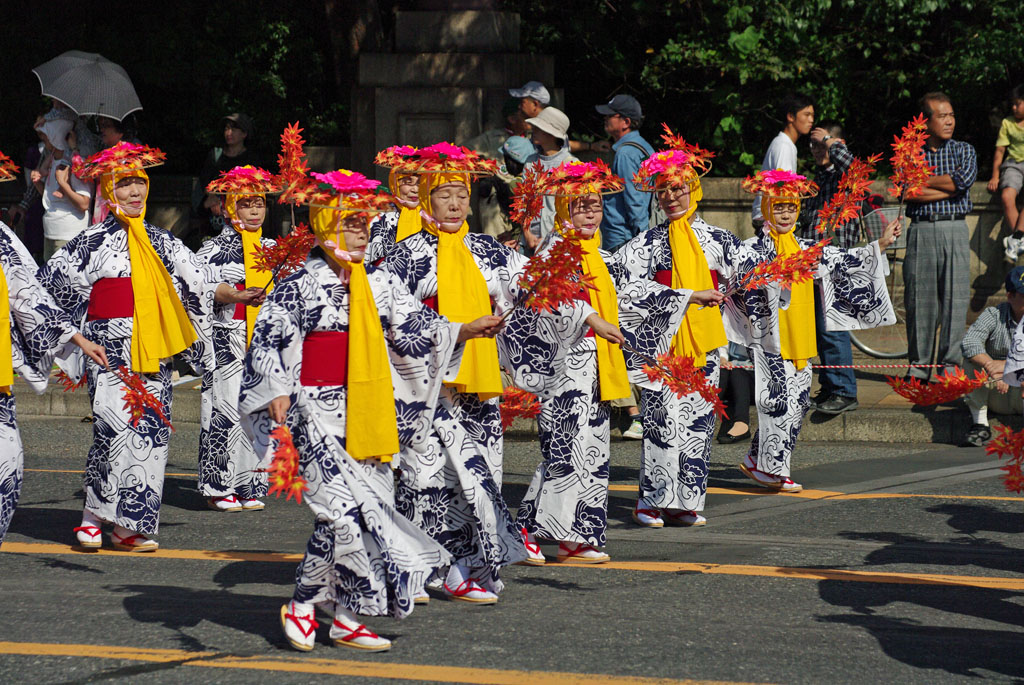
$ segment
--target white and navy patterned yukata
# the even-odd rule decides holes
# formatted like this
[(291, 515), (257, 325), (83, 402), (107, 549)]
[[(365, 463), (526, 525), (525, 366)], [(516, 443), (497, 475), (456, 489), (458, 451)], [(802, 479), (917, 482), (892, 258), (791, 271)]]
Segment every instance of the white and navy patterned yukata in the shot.
[[(395, 509), (392, 465), (374, 459), (356, 460), (345, 451), (347, 385), (302, 385), (304, 341), (313, 333), (349, 331), (349, 290), (321, 257), (313, 256), (305, 267), (277, 285), (261, 308), (246, 359), (239, 404), (259, 454), (271, 449), (269, 434), (275, 426), (266, 408), (279, 395), (291, 398), (287, 419), (309, 490), (302, 496), (316, 515), (314, 530), (296, 574), (295, 602), (322, 604), (330, 612), (334, 604), (360, 615), (405, 617), (413, 610), (413, 597), (420, 592), (431, 575), (451, 561), (448, 552)], [(419, 444), (426, 439), (441, 383), (461, 360), (461, 346), (456, 343), (460, 324), (451, 324), (419, 303), (393, 276), (379, 271), (368, 276), (387, 344), (394, 385), (400, 444)]]
[(365, 249), (364, 260), (367, 265), (374, 265), (386, 258), (396, 245), (397, 231), (400, 211), (390, 211), (379, 214), (373, 218), (369, 225), (370, 239)]
[[(648, 507), (658, 509), (700, 511), (704, 509), (713, 432), (716, 422), (713, 406), (697, 393), (691, 393), (681, 398), (663, 386), (656, 389), (642, 388), (643, 441), (638, 497)], [(667, 221), (631, 239), (613, 255), (612, 261), (623, 266), (634, 276), (671, 285), (672, 257), (668, 231), (671, 222)], [(726, 281), (733, 278), (742, 247), (738, 237), (693, 216), (691, 227), (703, 251), (714, 280)], [(704, 370), (710, 384), (717, 387), (719, 383), (720, 365), (719, 350), (706, 351)]]
[[(243, 305), (215, 302), (213, 306), (212, 329), (213, 351), (216, 365), (212, 372), (203, 374), (198, 467), (200, 493), (207, 497), (222, 497), (234, 494), (244, 499), (257, 499), (266, 495), (268, 485), (266, 473), (259, 468), (260, 461), (240, 424), (238, 400), (246, 348), (247, 329)], [(242, 237), (234, 227), (228, 225), (216, 236), (205, 242), (196, 255), (205, 265), (208, 279), (215, 289), (218, 284), (225, 283), (233, 288), (245, 285), (245, 270), (242, 251)], [(262, 237), (261, 244), (272, 247), (276, 241)], [(241, 319), (235, 319), (236, 307), (243, 312)]]
[[(602, 547), (606, 544), (609, 468), (610, 402), (600, 400), (596, 338), (585, 337), (570, 348), (564, 373), (539, 378), (538, 387), (532, 389), (542, 398), (539, 422), (542, 461), (535, 473), (517, 515), (517, 524), (535, 537)], [(628, 344), (651, 358), (667, 352), (674, 334), (682, 322), (692, 291), (671, 289), (649, 280), (632, 276), (627, 269), (602, 250), (618, 299), (619, 326)], [(624, 352), (630, 381), (643, 387), (655, 387), (641, 371), (645, 361), (634, 353)], [(539, 247), (539, 253), (547, 250), (563, 238), (553, 230)]]
[[(84, 484), (86, 508), (100, 519), (148, 536), (157, 533), (170, 431), (150, 410), (144, 413), (137, 426), (132, 426), (129, 413), (124, 407), (122, 383), (119, 378), (78, 351), (57, 362), (74, 381), (86, 374), (94, 417), (92, 445), (88, 454)], [(130, 278), (131, 270), (126, 229), (112, 215), (104, 222), (85, 229), (56, 253), (39, 272), (39, 279), (57, 303), (81, 329), (86, 338), (104, 347), (112, 369), (131, 368), (132, 317), (86, 319), (94, 284), (102, 279)], [(213, 287), (207, 283), (202, 263), (182, 242), (166, 230), (145, 222), (145, 228), (155, 251), (167, 269), (198, 338), (182, 355), (198, 373), (213, 372), (209, 319), (213, 301)], [(165, 415), (171, 419), (171, 358), (162, 359), (158, 373), (139, 374), (149, 391), (161, 402)]]
[[(36, 279), (36, 264), (24, 246), (7, 226), (0, 221), (0, 261), (7, 284), (10, 310), (10, 324), (13, 370), (37, 393), (45, 392), (54, 355), (64, 347), (77, 332), (65, 313), (57, 307), (48, 293)], [(4, 539), (19, 499), (23, 472), (23, 448), (17, 424), (14, 395), (9, 392), (0, 392), (0, 545)]]
[[(736, 294), (725, 301), (724, 318), (728, 338), (751, 348), (755, 380), (755, 398), (758, 414), (758, 428), (752, 439), (748, 457), (761, 472), (788, 478), (791, 472), (791, 457), (809, 401), (812, 373), (810, 361), (801, 369), (780, 354), (779, 309), (788, 307), (790, 292), (773, 283), (766, 288)], [(859, 330), (894, 324), (896, 320), (885, 281), (889, 270), (887, 257), (879, 250), (877, 241), (866, 246), (847, 249), (826, 246), (815, 278), (820, 291), (827, 330)], [(777, 257), (774, 243), (765, 227), (762, 233), (742, 243), (751, 252), (745, 252), (736, 272), (744, 273), (754, 267), (757, 261), (769, 261)], [(802, 250), (812, 246), (814, 241), (797, 238)]]
[[(407, 450), (403, 445), (401, 479), (398, 488), (399, 509), (444, 544), (459, 563), (474, 571), (473, 578), (495, 593), (502, 589), (497, 569), (524, 559), (527, 554), (501, 491), (503, 443), (498, 397), (482, 402), (476, 393), (463, 393), (446, 386), (442, 391), (432, 430), (423, 449)], [(553, 374), (563, 360), (567, 344), (584, 335), (586, 316), (594, 310), (577, 307), (566, 308), (566, 314), (539, 314), (517, 307), (497, 337), (499, 357), (521, 388), (534, 391), (528, 379), (538, 374)], [(517, 282), (528, 260), (487, 235), (467, 233), (464, 240), (485, 280), (497, 314), (508, 310), (522, 294)], [(423, 230), (398, 244), (381, 266), (399, 276), (418, 300), (437, 301), (437, 237)]]

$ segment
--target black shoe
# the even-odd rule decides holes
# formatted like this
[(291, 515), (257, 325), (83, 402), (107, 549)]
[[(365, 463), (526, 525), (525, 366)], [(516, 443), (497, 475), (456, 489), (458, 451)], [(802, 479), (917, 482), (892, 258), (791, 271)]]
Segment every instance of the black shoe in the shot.
[(860, 406), (856, 398), (846, 397), (839, 395), (832, 395), (827, 401), (817, 405), (816, 410), (819, 412), (831, 415), (837, 415), (849, 411), (855, 410)]
[(751, 437), (751, 433), (748, 427), (748, 430), (742, 434), (738, 435), (732, 435), (726, 432), (720, 432), (717, 438), (718, 444), (732, 444), (743, 441), (749, 440)]
[(961, 441), (960, 446), (965, 447), (969, 446), (982, 447), (991, 439), (992, 435), (989, 426), (978, 424), (973, 424), (966, 434), (963, 440)]
[(815, 397), (811, 398), (809, 402), (809, 409), (815, 410), (822, 404), (826, 402), (833, 396), (831, 392), (824, 389), (821, 389)]

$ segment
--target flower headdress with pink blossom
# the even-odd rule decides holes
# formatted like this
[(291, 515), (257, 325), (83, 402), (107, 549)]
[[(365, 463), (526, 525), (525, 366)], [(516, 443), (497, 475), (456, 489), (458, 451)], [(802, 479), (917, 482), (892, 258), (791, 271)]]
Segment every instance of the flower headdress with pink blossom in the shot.
[[(310, 176), (320, 182), (317, 188), (320, 194), (308, 204), (312, 207), (328, 207), (350, 212), (371, 213), (380, 213), (388, 210), (395, 199), (379, 181), (369, 178), (358, 172), (340, 169), (326, 173), (312, 172)], [(336, 206), (329, 204), (333, 197), (339, 197), (340, 201)]]
[(274, 177), (270, 172), (261, 168), (248, 165), (246, 166), (237, 166), (228, 171), (222, 172), (220, 176), (209, 183), (206, 188), (207, 193), (222, 195), (263, 195), (280, 193), (281, 189)]
[(478, 153), (467, 148), (446, 142), (442, 142), (420, 149), (398, 161), (392, 168), (397, 174), (460, 174), (472, 176), (492, 175), (497, 173), (498, 165), (496, 161), (485, 158)]
[(164, 163), (166, 156), (162, 151), (154, 147), (122, 141), (111, 147), (91, 155), (87, 160), (75, 165), (72, 171), (78, 177), (84, 180), (96, 180), (107, 174), (123, 174), (127, 172), (158, 166)]
[(20, 168), (7, 156), (4, 153), (0, 152), (0, 182), (16, 180), (16, 175)]
[(582, 195), (595, 194), (607, 195), (622, 192), (625, 187), (625, 182), (613, 173), (605, 162), (599, 159), (592, 162), (567, 162), (548, 171), (536, 183), (539, 194), (561, 197), (577, 197)]
[(711, 159), (716, 155), (712, 152), (686, 142), (682, 137), (673, 133), (667, 124), (663, 124), (662, 140), (668, 149), (653, 154), (644, 161), (632, 180), (638, 191), (653, 192), (658, 188), (671, 187), (680, 187), (692, 183), (709, 172), (712, 166)]
[(754, 195), (759, 193), (774, 199), (788, 198), (801, 199), (812, 197), (818, 194), (818, 186), (804, 176), (782, 169), (758, 171), (755, 175), (746, 177), (742, 183), (743, 190)]

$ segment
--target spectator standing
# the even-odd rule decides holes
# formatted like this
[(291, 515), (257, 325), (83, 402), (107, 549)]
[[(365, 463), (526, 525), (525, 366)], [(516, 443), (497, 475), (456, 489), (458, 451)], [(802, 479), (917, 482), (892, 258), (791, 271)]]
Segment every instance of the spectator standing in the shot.
[(1003, 239), (1006, 261), (1015, 263), (1020, 253), (1024, 251), (1024, 216), (1017, 209), (1018, 198), (1024, 184), (1024, 83), (1015, 87), (1011, 92), (1010, 100), (1012, 115), (1002, 120), (997, 137), (993, 163), (992, 175), (987, 185), (989, 192), (994, 193), (998, 190), (1004, 211), (1005, 222), (1012, 234)]
[(192, 199), (193, 208), (200, 219), (206, 234), (218, 234), (223, 226), (220, 196), (204, 192), (207, 185), (221, 174), (237, 166), (250, 165), (263, 168), (262, 158), (252, 147), (256, 137), (256, 127), (251, 117), (243, 113), (233, 113), (222, 118), (225, 147), (216, 147), (211, 150), (203, 164)]
[[(784, 127), (771, 142), (765, 155), (761, 167), (762, 171), (780, 169), (796, 173), (798, 156), (796, 142), (802, 136), (809, 134), (814, 124), (815, 116), (814, 100), (801, 93), (794, 93), (786, 96), (779, 105), (778, 113), (780, 120), (784, 122)], [(752, 218), (755, 228), (759, 228), (763, 220), (760, 194), (754, 200), (752, 207)]]
[[(509, 89), (509, 94), (518, 99), (520, 112), (525, 119), (538, 116), (543, 109), (550, 106), (551, 100), (550, 93), (542, 83), (537, 81), (529, 81), (520, 88)], [(608, 152), (611, 148), (607, 141), (600, 141), (590, 142), (575, 140), (568, 140), (570, 152), (576, 154), (589, 151), (598, 152)]]
[(42, 260), (44, 238), (43, 233), (42, 219), (44, 211), (40, 192), (32, 181), (32, 172), (41, 168), (46, 160), (47, 150), (42, 133), (37, 129), (44, 121), (43, 115), (39, 115), (33, 125), (33, 131), (39, 140), (27, 148), (24, 159), (23, 168), (26, 188), (21, 200), (10, 208), (8, 216), (10, 227), (18, 232), (25, 246), (37, 263)]
[[(506, 232), (508, 227), (502, 207), (502, 197), (507, 189), (508, 177), (501, 175), (480, 178), (474, 182), (470, 216), (471, 230), (475, 230), (496, 238)], [(528, 129), (517, 99), (509, 97), (504, 104), (502, 110), (502, 125), (490, 128), (465, 143), (466, 147), (477, 152), (483, 157), (500, 162), (504, 160), (502, 146), (509, 137), (527, 135)]]
[[(1009, 352), (1014, 332), (1024, 313), (1024, 267), (1015, 267), (1007, 276), (1005, 282), (1007, 301), (996, 306), (986, 308), (968, 330), (961, 344), (965, 370), (972, 377), (976, 371), (983, 371), (992, 379), (1001, 379)], [(966, 396), (966, 401), (972, 417), (972, 424), (960, 446), (983, 446), (991, 437), (988, 418), (989, 409), (999, 414), (1020, 416), (1023, 410), (1020, 387), (1011, 389), (1004, 380), (997, 380), (995, 387), (983, 386)]]
[[(806, 201), (803, 226), (798, 233), (799, 237), (814, 240), (822, 238), (817, 232), (819, 221), (818, 213), (836, 194), (840, 180), (855, 159), (842, 138), (842, 128), (837, 124), (826, 124), (810, 131), (811, 151), (817, 167), (814, 180), (820, 189), (818, 195)], [(858, 409), (856, 377), (850, 368), (819, 368), (819, 393), (810, 403), (811, 408), (820, 412), (833, 415)], [(848, 331), (828, 331), (823, 311), (820, 289), (814, 288), (816, 344), (821, 366), (848, 366), (853, 364), (851, 339)], [(852, 221), (830, 232), (831, 244), (844, 249), (852, 248), (859, 242), (860, 234), (858, 221)]]
[[(75, 123), (63, 118), (46, 119), (38, 128), (52, 157), (42, 191), (42, 197), (44, 210), (43, 221), (44, 242), (43, 258), (46, 262), (54, 253), (88, 226), (88, 212), (92, 198), (91, 185), (71, 174), (71, 148), (68, 139)], [(42, 180), (34, 173), (32, 181)]]
[[(526, 123), (530, 125), (532, 130), (531, 137), (538, 151), (537, 159), (545, 172), (567, 162), (579, 160), (571, 154), (568, 144), (568, 131), (571, 121), (562, 111), (554, 107), (545, 107), (534, 117), (527, 119)], [(555, 217), (555, 197), (545, 194), (543, 207), (539, 216), (532, 223), (528, 231), (523, 232), (526, 250), (529, 255), (553, 229)]]
[[(918, 103), (927, 120), (928, 137), (924, 145), (925, 161), (935, 169), (923, 193), (908, 202), (907, 215), (912, 219), (907, 231), (907, 246), (903, 270), (910, 369), (908, 375), (926, 381), (931, 369), (912, 366), (931, 364), (933, 360), (948, 367), (958, 365), (961, 360), (960, 348), (965, 329), (969, 297), (970, 259), (968, 230), (964, 217), (974, 208), (968, 193), (977, 176), (976, 152), (971, 144), (952, 139), (955, 127), (955, 113), (949, 97), (940, 91), (924, 94)], [(936, 331), (941, 328), (936, 348)]]
[(615, 154), (611, 167), (613, 173), (626, 181), (624, 192), (607, 196), (604, 205), (604, 215), (601, 226), (602, 244), (603, 249), (612, 252), (649, 227), (651, 198), (648, 194), (635, 188), (631, 180), (643, 161), (654, 153), (653, 147), (637, 132), (643, 119), (640, 103), (631, 95), (619, 94), (607, 103), (596, 106), (597, 112), (603, 116), (605, 131), (614, 141), (611, 147)]

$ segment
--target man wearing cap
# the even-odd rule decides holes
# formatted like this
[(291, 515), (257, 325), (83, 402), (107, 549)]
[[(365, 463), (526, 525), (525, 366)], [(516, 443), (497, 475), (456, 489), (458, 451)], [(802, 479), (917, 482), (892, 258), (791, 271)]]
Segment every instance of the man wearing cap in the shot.
[[(961, 349), (964, 359), (964, 367), (971, 378), (976, 371), (982, 371), (992, 378), (1000, 379), (1003, 374), (1014, 333), (1024, 313), (1024, 267), (1018, 266), (1011, 270), (1005, 281), (1007, 301), (985, 309), (967, 331), (961, 343)], [(998, 380), (994, 386), (982, 386), (967, 396), (966, 401), (972, 417), (972, 425), (961, 442), (961, 446), (982, 446), (992, 437), (988, 421), (988, 409), (999, 414), (1020, 416), (1023, 410), (1021, 388), (1012, 388), (1002, 380)]]
[[(525, 119), (538, 116), (543, 109), (550, 106), (551, 100), (549, 92), (543, 84), (538, 81), (529, 81), (520, 88), (514, 88), (509, 90), (510, 95), (519, 99), (519, 109)], [(587, 152), (606, 152), (610, 150), (610, 145), (605, 141), (588, 142), (576, 140), (568, 140), (569, 150), (574, 153)]]
[[(527, 122), (532, 128), (532, 140), (538, 151), (537, 159), (545, 172), (569, 161), (580, 161), (570, 153), (568, 142), (568, 129), (571, 121), (562, 111), (554, 107), (545, 107), (534, 117), (528, 118)], [(545, 194), (543, 207), (540, 214), (531, 224), (528, 231), (523, 232), (527, 253), (531, 254), (544, 237), (553, 230), (555, 215), (555, 197)]]
[(649, 227), (650, 198), (648, 194), (636, 189), (631, 181), (643, 161), (654, 153), (653, 147), (637, 131), (642, 122), (642, 112), (639, 102), (631, 95), (621, 94), (615, 96), (610, 102), (596, 106), (597, 112), (604, 116), (604, 130), (613, 140), (612, 148), (615, 154), (611, 167), (613, 173), (626, 181), (625, 192), (605, 197), (604, 216), (601, 226), (602, 248), (612, 252)]
[(203, 226), (209, 234), (219, 233), (222, 226), (220, 206), (222, 198), (217, 195), (204, 193), (207, 185), (222, 173), (239, 166), (264, 167), (262, 157), (249, 147), (253, 144), (256, 134), (256, 129), (252, 118), (242, 112), (226, 115), (221, 121), (223, 125), (224, 147), (215, 147), (209, 153), (199, 174), (197, 185), (192, 198), (193, 208), (204, 223), (209, 222), (209, 226)]

